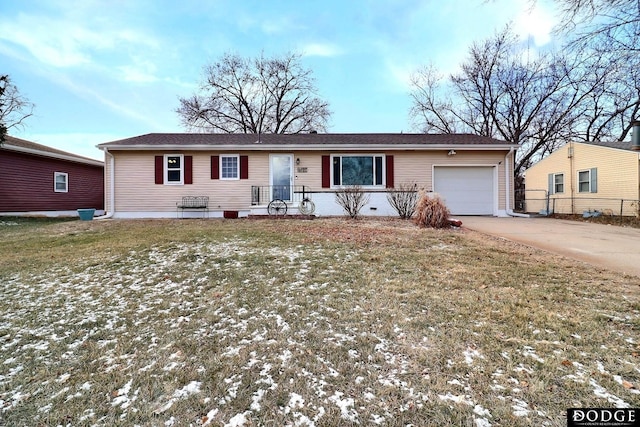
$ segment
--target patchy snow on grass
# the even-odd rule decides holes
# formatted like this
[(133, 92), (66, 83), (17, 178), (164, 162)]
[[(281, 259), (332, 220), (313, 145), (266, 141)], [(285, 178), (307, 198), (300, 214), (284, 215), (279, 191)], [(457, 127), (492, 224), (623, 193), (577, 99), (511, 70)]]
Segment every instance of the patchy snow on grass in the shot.
[(593, 388), (594, 394), (598, 397), (606, 400), (617, 408), (629, 408), (630, 406), (629, 404), (620, 398), (614, 395), (609, 392), (603, 387), (597, 383), (596, 379), (590, 378), (589, 383)]
[[(439, 406), (476, 427), (490, 427), (504, 411), (519, 419), (541, 415), (533, 401), (525, 403), (527, 382), (542, 365), (560, 365), (558, 380), (577, 382), (601, 401), (618, 407), (629, 407), (629, 403), (591, 378), (591, 370), (611, 379), (610, 383), (635, 396), (639, 391), (621, 375), (611, 375), (602, 361), (586, 367), (578, 362), (562, 363), (565, 349), (545, 352), (540, 340), (553, 331), (531, 326), (536, 341), (518, 344), (492, 355), (492, 349), (475, 340), (489, 322), (472, 320), (475, 330), (450, 353), (439, 355), (439, 341), (447, 325), (425, 324), (418, 313), (390, 315), (374, 304), (376, 287), (366, 288), (359, 281), (363, 270), (342, 274), (360, 254), (357, 249), (325, 249), (316, 246), (258, 247), (239, 238), (213, 242), (169, 243), (128, 252), (127, 256), (93, 259), (71, 266), (62, 264), (40, 274), (16, 274), (6, 278), (2, 296), (13, 309), (0, 319), (0, 386), (0, 415), (18, 414), (18, 407), (34, 416), (33, 424), (72, 425), (147, 424), (173, 426), (196, 425), (253, 426), (272, 420), (274, 425), (312, 426), (336, 423), (367, 425), (395, 425), (402, 419), (423, 420)], [(431, 246), (431, 251), (450, 251), (452, 244)], [(72, 419), (49, 420), (56, 414), (74, 413)], [(423, 362), (434, 360), (436, 369), (427, 370)], [(503, 412), (497, 411), (488, 402), (498, 402)], [(387, 304), (404, 304), (400, 299)], [(426, 299), (424, 312), (431, 309)], [(482, 392), (493, 395), (484, 400)]]
[(465, 358), (465, 363), (470, 366), (473, 365), (475, 359), (484, 359), (484, 357), (479, 351), (479, 350), (472, 348), (466, 348), (468, 349), (463, 352), (463, 354)]

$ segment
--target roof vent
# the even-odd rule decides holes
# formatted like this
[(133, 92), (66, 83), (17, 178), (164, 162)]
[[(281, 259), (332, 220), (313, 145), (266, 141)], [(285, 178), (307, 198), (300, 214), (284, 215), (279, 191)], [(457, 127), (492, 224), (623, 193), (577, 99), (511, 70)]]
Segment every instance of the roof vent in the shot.
[(632, 123), (632, 147), (630, 147), (634, 150), (640, 151), (640, 121), (635, 121), (633, 122)]

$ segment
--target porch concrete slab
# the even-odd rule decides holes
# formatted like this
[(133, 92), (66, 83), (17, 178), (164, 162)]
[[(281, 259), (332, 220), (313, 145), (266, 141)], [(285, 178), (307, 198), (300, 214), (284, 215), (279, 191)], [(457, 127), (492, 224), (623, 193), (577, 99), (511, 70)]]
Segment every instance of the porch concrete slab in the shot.
[(547, 251), (589, 263), (596, 266), (635, 276), (640, 277), (640, 229), (548, 218), (490, 217), (471, 216), (458, 218), (463, 221), (462, 227), (482, 233), (500, 237), (521, 243)]

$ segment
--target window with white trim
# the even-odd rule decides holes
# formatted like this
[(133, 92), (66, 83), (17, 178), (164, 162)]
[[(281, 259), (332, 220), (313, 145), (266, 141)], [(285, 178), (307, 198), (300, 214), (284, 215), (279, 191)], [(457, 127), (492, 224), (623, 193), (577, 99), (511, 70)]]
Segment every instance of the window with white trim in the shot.
[(597, 193), (597, 168), (590, 168), (592, 169), (578, 171), (578, 193)]
[(332, 182), (333, 186), (349, 186), (356, 185), (365, 187), (380, 186), (384, 185), (384, 155), (332, 155)]
[(64, 193), (68, 192), (68, 175), (67, 173), (59, 172), (54, 172), (54, 192), (64, 192)]
[(564, 174), (562, 173), (557, 173), (559, 174), (554, 174), (553, 179), (554, 190), (554, 194), (559, 193), (564, 193)]
[(224, 155), (220, 155), (220, 179), (225, 180), (235, 180), (239, 179), (239, 155), (226, 155), (222, 154)]
[(165, 184), (177, 184), (175, 185), (183, 184), (184, 180), (184, 160), (183, 155), (168, 154), (164, 156), (164, 180)]

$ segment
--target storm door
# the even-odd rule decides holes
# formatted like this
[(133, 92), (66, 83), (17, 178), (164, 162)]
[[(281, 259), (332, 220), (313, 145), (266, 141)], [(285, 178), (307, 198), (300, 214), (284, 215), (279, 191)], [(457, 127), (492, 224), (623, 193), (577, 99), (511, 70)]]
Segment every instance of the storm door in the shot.
[(286, 201), (292, 201), (293, 171), (293, 155), (289, 154), (272, 154), (270, 157), (270, 173), (271, 179), (272, 199), (280, 199)]

